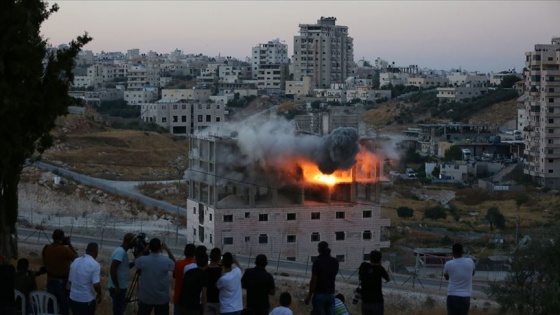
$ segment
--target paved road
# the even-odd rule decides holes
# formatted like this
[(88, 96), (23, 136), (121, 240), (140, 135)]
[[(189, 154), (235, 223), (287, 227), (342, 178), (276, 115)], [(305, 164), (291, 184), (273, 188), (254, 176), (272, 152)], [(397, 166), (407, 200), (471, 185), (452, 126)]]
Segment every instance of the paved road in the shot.
[(151, 182), (145, 181), (115, 181), (96, 178), (71, 171), (49, 164), (42, 162), (34, 162), (33, 165), (41, 169), (49, 170), (54, 173), (57, 173), (65, 177), (68, 177), (81, 184), (93, 186), (111, 193), (128, 197), (143, 202), (146, 206), (150, 207), (154, 206), (162, 209), (172, 214), (177, 214), (178, 212), (182, 215), (186, 215), (186, 208), (181, 207), (159, 200), (148, 197), (140, 193), (136, 188), (139, 185), (143, 183), (174, 183), (178, 181), (155, 181)]

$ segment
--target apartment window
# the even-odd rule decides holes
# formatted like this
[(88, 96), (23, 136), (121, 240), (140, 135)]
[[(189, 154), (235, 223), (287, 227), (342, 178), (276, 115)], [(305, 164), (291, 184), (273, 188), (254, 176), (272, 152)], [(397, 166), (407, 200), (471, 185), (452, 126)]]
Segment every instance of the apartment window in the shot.
[(210, 212), (209, 217), (209, 221), (212, 221), (212, 215)]
[(197, 235), (197, 231), (196, 228), (193, 228), (193, 235), (196, 236)]
[(554, 102), (554, 98), (549, 98), (549, 103), (553, 103)]
[(197, 212), (197, 208), (195, 207), (193, 207), (193, 214), (196, 214)]
[(548, 144), (553, 144), (554, 143), (554, 139), (548, 139)]
[(314, 220), (319, 220), (320, 218), (320, 212), (311, 212), (311, 219)]
[(206, 115), (206, 122), (211, 122), (211, 115)]
[(339, 232), (335, 232), (335, 240), (339, 241), (344, 240), (345, 240), (345, 232), (341, 231), (337, 231)]
[(336, 219), (344, 219), (345, 217), (345, 212), (343, 211), (337, 211), (335, 215)]
[(162, 123), (166, 123), (167, 119), (166, 117), (162, 117), (161, 119)]
[(177, 110), (178, 108), (178, 106), (177, 105), (173, 105), (173, 110)]
[(245, 218), (250, 218), (250, 212), (245, 212)]
[(184, 111), (186, 109), (186, 105), (184, 104), (182, 104), (181, 107)]
[(220, 122), (220, 117), (216, 117), (216, 122)]
[(549, 88), (548, 92), (554, 93), (552, 92), (554, 92), (554, 88)]
[(203, 120), (203, 116), (202, 115), (198, 115), (197, 119), (198, 117), (198, 122), (202, 122)]
[(295, 243), (296, 241), (296, 235), (287, 235), (287, 243)]
[(550, 163), (553, 163), (554, 160), (552, 159), (548, 159), (549, 164)]
[(554, 108), (548, 108), (548, 112), (550, 113), (554, 113)]
[(554, 152), (554, 150), (552, 149), (548, 149), (548, 154), (553, 154)]
[(553, 169), (549, 169), (548, 172), (549, 173), (553, 173)]
[(259, 221), (268, 221), (268, 214), (259, 214)]
[(245, 242), (250, 242), (250, 236), (245, 236)]
[(296, 213), (287, 213), (287, 220), (296, 220)]
[(224, 215), (223, 218), (223, 222), (233, 222), (233, 215)]
[(184, 122), (186, 122), (186, 116), (184, 115), (181, 116), (181, 121)]
[(211, 104), (209, 102), (208, 104), (207, 102), (206, 109), (210, 109), (211, 108)]
[(259, 244), (267, 244), (268, 242), (268, 235), (266, 234), (260, 234), (259, 237)]
[(345, 262), (345, 255), (336, 255), (335, 258), (340, 262)]
[(232, 245), (233, 243), (233, 237), (224, 237), (223, 242), (224, 245)]
[(363, 234), (363, 240), (371, 240), (372, 238), (372, 232), (368, 230), (369, 231), (364, 231)]
[(312, 233), (311, 234), (311, 242), (319, 242), (320, 240), (320, 234), (318, 232), (314, 232)]
[(367, 211), (363, 211), (363, 218), (371, 218), (372, 216), (372, 211), (370, 210), (365, 210)]
[(548, 129), (548, 133), (554, 133), (554, 129)]
[(287, 259), (285, 260), (292, 261), (296, 261), (296, 257), (294, 256), (290, 256), (285, 258)]

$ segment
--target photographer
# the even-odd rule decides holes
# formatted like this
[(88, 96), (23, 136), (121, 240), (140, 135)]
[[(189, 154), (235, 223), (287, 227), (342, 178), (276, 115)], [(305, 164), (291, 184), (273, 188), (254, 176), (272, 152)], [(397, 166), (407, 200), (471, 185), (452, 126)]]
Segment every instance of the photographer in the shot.
[(108, 287), (113, 304), (113, 315), (120, 315), (124, 314), (126, 303), (127, 289), (130, 276), (130, 269), (134, 264), (129, 263), (128, 250), (134, 247), (136, 240), (136, 236), (132, 233), (127, 233), (124, 237), (121, 246), (115, 249), (112, 254), (110, 261), (110, 274)]
[(52, 236), (53, 242), (43, 248), (42, 256), (44, 265), (47, 273), (47, 291), (56, 296), (59, 307), (60, 315), (68, 315), (69, 311), (69, 291), (67, 287), (68, 278), (71, 264), (78, 255), (71, 243), (70, 237), (65, 237), (64, 232), (58, 229), (53, 232)]
[(390, 280), (389, 275), (385, 269), (381, 264), (381, 259), (382, 255), (380, 251), (374, 250), (370, 252), (370, 262), (363, 262), (359, 268), (359, 278), (361, 285), (362, 311), (362, 315), (384, 315), (384, 301), (382, 291), (382, 279), (385, 279), (388, 283)]
[[(149, 315), (154, 310), (155, 315), (168, 315), (169, 313), (170, 287), (169, 282), (170, 282), (169, 273), (174, 270), (175, 258), (170, 249), (157, 238), (152, 238), (149, 243), (149, 248), (150, 254), (146, 256), (140, 256), (135, 259), (135, 267), (142, 272), (139, 278), (138, 295), (138, 315)], [(162, 249), (166, 251), (169, 257), (161, 255)]]

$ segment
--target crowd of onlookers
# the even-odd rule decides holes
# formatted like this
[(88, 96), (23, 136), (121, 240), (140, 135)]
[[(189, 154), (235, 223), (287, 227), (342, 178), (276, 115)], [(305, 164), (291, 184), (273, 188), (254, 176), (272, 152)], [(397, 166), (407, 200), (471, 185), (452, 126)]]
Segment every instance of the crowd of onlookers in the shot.
[[(234, 255), (229, 252), (222, 253), (218, 247), (209, 251), (205, 246), (185, 245), (182, 259), (176, 260), (170, 249), (157, 238), (142, 242), (138, 251), (138, 236), (128, 232), (124, 237), (121, 245), (114, 250), (109, 260), (108, 292), (112, 300), (113, 315), (123, 315), (129, 303), (137, 302), (137, 315), (168, 315), (170, 311), (170, 275), (175, 279), (172, 300), (174, 315), (242, 315), (291, 315), (292, 295), (288, 292), (282, 292), (279, 296), (279, 306), (272, 309), (269, 299), (277, 293), (274, 278), (266, 269), (268, 261), (264, 254), (256, 255), (254, 267), (242, 271)], [(80, 256), (62, 230), (55, 230), (52, 235), (53, 243), (44, 246), (42, 253), (44, 267), (37, 273), (29, 271), (29, 261), (23, 258), (17, 261), (17, 270), (0, 255), (0, 314), (17, 314), (18, 307), (14, 297), (14, 289), (20, 291), (26, 297), (28, 314), (36, 308), (29, 299), (29, 293), (37, 289), (35, 278), (38, 274), (46, 273), (47, 277), (46, 291), (55, 297), (60, 315), (84, 315), (95, 314), (98, 303), (102, 303), (101, 272), (100, 264), (96, 260), (99, 250), (97, 243), (88, 243), (85, 254)], [(318, 243), (318, 257), (313, 263), (308, 292), (304, 300), (305, 304), (312, 304), (312, 314), (331, 315), (341, 315), (348, 314), (343, 294), (336, 294), (335, 280), (339, 270), (339, 261), (331, 256), (328, 244), (324, 241)], [(450, 280), (447, 304), (449, 314), (468, 314), (474, 266), (471, 259), (462, 258), (463, 249), (460, 243), (453, 246), (454, 259), (445, 265), (445, 278)], [(381, 253), (375, 250), (370, 253), (370, 261), (362, 263), (358, 268), (360, 284), (356, 291), (353, 303), (361, 298), (361, 314), (383, 314), (384, 308), (381, 280), (390, 281), (389, 275), (381, 263)], [(134, 260), (129, 260), (129, 252), (132, 248)], [(244, 303), (242, 289), (246, 289), (246, 299)]]

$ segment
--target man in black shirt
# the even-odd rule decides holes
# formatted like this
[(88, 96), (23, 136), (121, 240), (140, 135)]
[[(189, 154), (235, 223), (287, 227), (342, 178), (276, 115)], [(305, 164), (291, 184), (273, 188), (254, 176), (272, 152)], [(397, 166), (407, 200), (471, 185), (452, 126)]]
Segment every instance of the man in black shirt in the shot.
[(275, 295), (275, 283), (272, 275), (265, 270), (267, 263), (267, 256), (260, 254), (256, 256), (254, 268), (250, 268), (246, 270), (241, 280), (242, 288), (247, 290), (246, 300), (247, 302), (246, 306), (254, 311), (254, 315), (267, 315), (270, 310), (269, 295)]
[(191, 269), (186, 272), (183, 277), (183, 280), (178, 302), (181, 309), (181, 313), (184, 315), (197, 315), (202, 314), (206, 306), (206, 282), (205, 272), (208, 262), (208, 255), (204, 252), (198, 252), (195, 257), (197, 268)]
[(218, 248), (213, 248), (210, 253), (210, 263), (207, 267), (205, 271), (206, 297), (207, 297), (205, 313), (207, 315), (220, 315), (220, 310), (219, 291), (216, 286), (217, 280), (221, 277), (222, 269), (220, 265), (221, 259), (221, 250)]
[(359, 279), (361, 284), (362, 294), (362, 315), (384, 315), (384, 303), (382, 291), (382, 278), (389, 282), (390, 280), (387, 272), (381, 264), (381, 252), (375, 250), (370, 253), (370, 262), (364, 262), (360, 265), (359, 272)]
[(318, 249), (319, 255), (312, 265), (312, 277), (310, 281), (308, 294), (304, 301), (306, 305), (313, 297), (312, 304), (314, 310), (318, 310), (318, 314), (325, 315), (334, 315), (335, 303), (334, 292), (335, 294), (335, 279), (339, 269), (339, 261), (335, 258), (331, 257), (329, 248), (327, 242), (321, 241), (318, 245)]
[(9, 315), (16, 314), (15, 298), (14, 293), (15, 279), (16, 271), (13, 265), (9, 264), (9, 259), (5, 258), (1, 253), (0, 256), (0, 283), (3, 285), (0, 285), (0, 314), (4, 314)]

